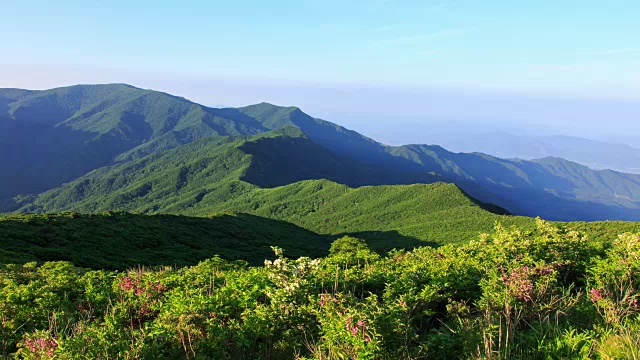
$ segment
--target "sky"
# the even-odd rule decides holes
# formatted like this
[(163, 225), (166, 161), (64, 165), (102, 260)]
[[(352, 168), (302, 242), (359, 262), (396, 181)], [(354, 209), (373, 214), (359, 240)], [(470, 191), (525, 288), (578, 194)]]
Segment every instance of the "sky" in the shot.
[(239, 106), (263, 100), (285, 105), (297, 105), (313, 115), (327, 117), (360, 130), (388, 134), (399, 123), (467, 122), (505, 124), (522, 129), (549, 128), (549, 132), (570, 132), (591, 137), (605, 133), (622, 138), (638, 122), (640, 105), (640, 2), (615, 0), (508, 1), (486, 0), (361, 1), (335, 0), (263, 1), (65, 0), (4, 1), (0, 15), (0, 86), (40, 89), (73, 84), (122, 82), (181, 95), (211, 106), (220, 105)]

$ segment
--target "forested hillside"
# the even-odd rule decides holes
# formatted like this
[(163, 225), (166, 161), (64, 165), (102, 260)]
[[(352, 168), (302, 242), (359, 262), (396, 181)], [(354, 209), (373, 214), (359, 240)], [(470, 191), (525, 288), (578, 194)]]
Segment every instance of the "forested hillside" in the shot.
[[(469, 198), (455, 185), (445, 184), (392, 186), (351, 188), (325, 180), (301, 182), (278, 188), (247, 191), (219, 206), (226, 211), (198, 215), (195, 208), (193, 216), (160, 214), (154, 215), (118, 212), (105, 212), (86, 215), (76, 213), (13, 215), (0, 216), (0, 264), (66, 260), (77, 266), (98, 269), (126, 269), (133, 266), (193, 265), (202, 260), (217, 255), (226, 260), (242, 260), (256, 266), (271, 256), (270, 246), (279, 246), (288, 249), (287, 256), (294, 258), (301, 256), (317, 257), (325, 255), (331, 242), (346, 235), (364, 240), (371, 249), (381, 254), (392, 249), (410, 249), (423, 246), (461, 245), (478, 238), (481, 233), (490, 231), (497, 222), (505, 226), (516, 225), (526, 233), (536, 228), (533, 218), (500, 215), (489, 212)], [(611, 241), (624, 232), (640, 232), (640, 223), (626, 222), (553, 223), (559, 229), (582, 231), (593, 242)], [(244, 213), (231, 212), (230, 208)]]
[[(280, 107), (264, 103), (241, 108), (214, 109), (163, 93), (121, 85), (85, 85), (41, 91), (0, 89), (0, 151), (15, 155), (0, 159), (0, 164), (6, 175), (0, 178), (0, 206), (3, 211), (28, 210), (32, 211), (140, 209), (154, 213), (167, 206), (165, 200), (172, 199), (176, 209), (187, 208), (199, 199), (225, 197), (222, 193), (211, 196), (213, 183), (225, 178), (245, 181), (263, 188), (290, 184), (300, 180), (324, 178), (351, 186), (446, 182), (455, 183), (470, 195), (486, 203), (495, 204), (516, 215), (539, 216), (553, 220), (640, 220), (640, 176), (608, 171), (598, 171), (561, 159), (550, 158), (537, 161), (505, 160), (485, 155), (452, 153), (438, 146), (416, 145), (389, 147), (335, 124), (309, 116), (296, 107)], [(161, 195), (148, 186), (152, 183), (164, 188)], [(282, 131), (280, 137), (268, 133), (274, 130)], [(213, 209), (220, 203), (208, 202)]]
[[(4, 153), (12, 153), (16, 156), (2, 158), (0, 165), (9, 174), (0, 180), (0, 196), (11, 196), (23, 193), (37, 193), (59, 185), (63, 182), (72, 180), (96, 168), (110, 164), (120, 158), (129, 158), (141, 153), (149, 153), (187, 143), (205, 136), (245, 135), (260, 132), (243, 123), (241, 118), (228, 119), (215, 111), (167, 94), (139, 89), (125, 85), (104, 85), (100, 86), (78, 86), (42, 91), (19, 91), (0, 89), (0, 95), (9, 100), (0, 110), (0, 150)], [(143, 149), (133, 150), (144, 144)]]

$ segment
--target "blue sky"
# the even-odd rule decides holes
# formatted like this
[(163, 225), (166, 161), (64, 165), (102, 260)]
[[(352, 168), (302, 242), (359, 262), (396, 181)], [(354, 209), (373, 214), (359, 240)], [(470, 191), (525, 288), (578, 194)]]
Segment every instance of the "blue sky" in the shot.
[(165, 73), (350, 83), (378, 83), (414, 86), (432, 86), (511, 89), (547, 93), (571, 93), (610, 97), (623, 96), (630, 89), (640, 90), (640, 1), (479, 1), (475, 0), (393, 1), (376, 0), (362, 1), (303, 0), (299, 1), (49, 1), (26, 0), (5, 2), (0, 18), (0, 33), (5, 51), (1, 61), (7, 64), (86, 65), (100, 67)]
[[(374, 89), (378, 91), (371, 99), (376, 102), (390, 92), (442, 89), (452, 96), (469, 93), (518, 94), (555, 98), (640, 99), (640, 2), (615, 0), (507, 1), (484, 0), (366, 1), (305, 0), (295, 1), (154, 1), (25, 0), (4, 2), (0, 15), (0, 35), (2, 39), (0, 63), (0, 87), (43, 88), (81, 82), (126, 82), (145, 87), (161, 86), (160, 90), (175, 91), (211, 105), (223, 104), (236, 105), (270, 97), (269, 86), (281, 89), (277, 102), (290, 104), (298, 100), (297, 93), (324, 87), (328, 89)], [(332, 99), (330, 90), (315, 102), (336, 108), (339, 99)], [(358, 107), (347, 108), (341, 115), (346, 118), (349, 112), (358, 113)], [(420, 107), (412, 104), (415, 118), (421, 116)], [(225, 95), (225, 85), (234, 96)]]

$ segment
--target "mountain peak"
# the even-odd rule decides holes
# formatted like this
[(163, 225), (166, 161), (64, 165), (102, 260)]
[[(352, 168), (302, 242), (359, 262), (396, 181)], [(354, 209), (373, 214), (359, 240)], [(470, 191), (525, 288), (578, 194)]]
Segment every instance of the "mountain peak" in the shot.
[(263, 101), (259, 103), (254, 105), (249, 105), (252, 106), (259, 106), (275, 108), (282, 109), (299, 109), (295, 106), (288, 106), (278, 105), (271, 103)]
[(256, 113), (273, 113), (277, 112), (282, 113), (292, 113), (296, 111), (300, 111), (299, 107), (291, 106), (285, 106), (277, 105), (267, 102), (261, 102), (259, 103), (239, 108), (240, 109)]

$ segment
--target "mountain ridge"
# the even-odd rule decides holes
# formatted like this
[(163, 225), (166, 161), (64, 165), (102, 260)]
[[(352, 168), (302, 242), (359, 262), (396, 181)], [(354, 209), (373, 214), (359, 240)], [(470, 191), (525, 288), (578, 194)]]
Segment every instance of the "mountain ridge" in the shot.
[[(89, 85), (41, 91), (34, 97), (21, 90), (0, 90), (0, 96), (8, 94), (23, 100), (7, 104), (8, 113), (0, 113), (0, 128), (6, 128), (5, 136), (0, 135), (0, 150), (26, 153), (25, 158), (15, 162), (5, 158), (2, 166), (11, 175), (0, 181), (0, 196), (14, 197), (30, 185), (34, 193), (56, 188), (63, 189), (93, 171), (132, 163), (185, 146), (206, 138), (250, 137), (287, 128), (297, 128), (300, 133), (284, 135), (288, 140), (269, 141), (254, 149), (250, 159), (261, 159), (263, 166), (279, 168), (260, 181), (266, 187), (308, 179), (326, 177), (355, 186), (444, 181), (458, 184), (466, 193), (484, 203), (493, 203), (513, 213), (556, 220), (603, 220), (607, 219), (640, 220), (640, 176), (609, 171), (598, 172), (572, 162), (553, 159), (531, 161), (502, 159), (484, 154), (453, 153), (437, 145), (421, 145), (387, 146), (358, 133), (327, 121), (311, 117), (296, 107), (283, 107), (262, 103), (239, 108), (214, 109), (168, 94), (116, 84), (107, 86)], [(285, 148), (292, 153), (305, 153), (312, 161), (293, 155), (279, 159)], [(75, 113), (52, 126), (50, 117), (57, 119), (75, 109)], [(24, 127), (29, 135), (36, 135), (37, 144), (31, 148)], [(31, 196), (17, 199), (22, 203), (35, 197)], [(9, 184), (19, 184), (18, 189), (11, 189)], [(256, 141), (248, 141), (245, 145), (251, 147)], [(46, 113), (47, 105), (55, 116)], [(277, 179), (269, 185), (266, 178)], [(34, 184), (28, 183), (34, 179), (42, 180)], [(87, 98), (74, 99), (84, 93)], [(24, 139), (25, 145), (15, 140)]]
[(431, 134), (425, 134), (428, 141), (438, 140), (440, 145), (455, 152), (479, 152), (506, 159), (515, 158), (527, 160), (534, 160), (550, 156), (562, 158), (588, 166), (595, 170), (604, 170), (608, 169), (625, 173), (640, 173), (640, 149), (626, 144), (565, 135), (529, 135), (503, 131), (482, 132), (478, 130), (474, 131), (461, 129), (457, 132), (449, 131), (436, 131)]

